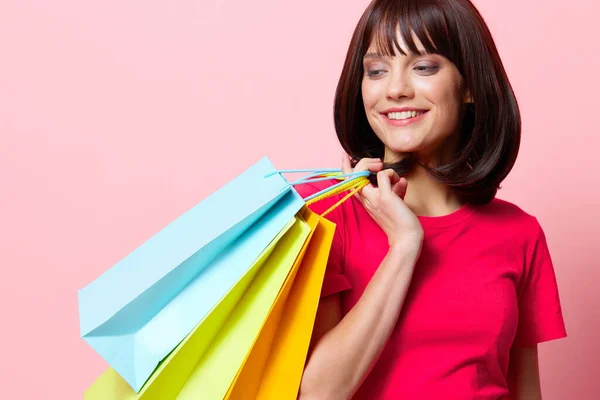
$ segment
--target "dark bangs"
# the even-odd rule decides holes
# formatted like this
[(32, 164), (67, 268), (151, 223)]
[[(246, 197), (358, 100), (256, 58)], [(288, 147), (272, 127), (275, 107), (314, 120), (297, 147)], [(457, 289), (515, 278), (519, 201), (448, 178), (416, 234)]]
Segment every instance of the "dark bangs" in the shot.
[(396, 38), (398, 28), (410, 54), (421, 54), (414, 41), (413, 34), (418, 38), (427, 53), (441, 55), (453, 63), (461, 74), (474, 102), (465, 106), (457, 152), (451, 163), (433, 168), (420, 164), (414, 154), (409, 154), (399, 163), (384, 166), (393, 169), (401, 175), (406, 175), (418, 164), (424, 167), (433, 178), (452, 187), (464, 201), (474, 204), (486, 204), (494, 198), (500, 185), (512, 168), (516, 160), (520, 143), (521, 119), (516, 99), (491, 35), (483, 19), (472, 3), (467, 0), (374, 0), (364, 12), (354, 32), (336, 91), (334, 106), (334, 124), (340, 142), (345, 151), (357, 162), (360, 158), (383, 158), (384, 146), (372, 130), (367, 120), (362, 99), (361, 84), (364, 72), (362, 60), (372, 40), (378, 54), (390, 57), (400, 54), (405, 55)]
[(395, 31), (399, 28), (401, 36), (411, 54), (420, 54), (412, 34), (416, 36), (423, 45), (427, 54), (440, 54), (456, 64), (458, 52), (452, 46), (448, 39), (451, 35), (443, 15), (431, 2), (417, 0), (411, 1), (394, 1), (382, 2), (381, 7), (373, 10), (366, 22), (362, 51), (363, 55), (373, 39), (378, 54), (383, 56), (392, 57), (399, 54), (408, 55), (400, 48)]

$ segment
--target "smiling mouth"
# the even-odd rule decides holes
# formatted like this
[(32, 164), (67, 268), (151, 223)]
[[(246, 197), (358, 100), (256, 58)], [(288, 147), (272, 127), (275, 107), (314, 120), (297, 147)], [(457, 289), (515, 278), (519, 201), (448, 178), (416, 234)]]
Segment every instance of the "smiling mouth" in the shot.
[(424, 110), (422, 111), (412, 111), (398, 112), (382, 113), (382, 115), (386, 116), (388, 119), (396, 121), (407, 120), (418, 117), (419, 116), (428, 112), (428, 110)]
[(388, 113), (390, 114), (382, 113), (380, 114), (387, 123), (393, 126), (405, 126), (422, 120), (429, 111), (428, 109), (427, 111), (415, 113), (416, 112), (408, 113)]

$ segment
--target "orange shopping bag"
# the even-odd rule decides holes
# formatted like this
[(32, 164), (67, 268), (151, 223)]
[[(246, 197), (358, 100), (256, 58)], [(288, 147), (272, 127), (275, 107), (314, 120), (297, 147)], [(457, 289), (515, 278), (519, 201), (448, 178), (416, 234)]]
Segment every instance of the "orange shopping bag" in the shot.
[(314, 232), (288, 296), (277, 302), (249, 356), (226, 398), (233, 400), (254, 399), (296, 399), (307, 355), (327, 262), (336, 225), (305, 208), (304, 217)]

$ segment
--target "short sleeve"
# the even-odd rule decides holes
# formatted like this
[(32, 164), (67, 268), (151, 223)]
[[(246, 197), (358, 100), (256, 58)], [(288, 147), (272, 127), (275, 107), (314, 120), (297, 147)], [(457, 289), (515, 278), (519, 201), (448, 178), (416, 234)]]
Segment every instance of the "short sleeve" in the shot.
[(567, 336), (562, 312), (557, 281), (551, 256), (548, 247), (544, 231), (536, 219), (536, 224), (533, 243), (528, 247), (524, 271), (519, 287), (519, 318), (518, 327), (514, 343), (515, 347), (523, 347), (532, 346), (541, 342), (562, 338)]
[[(351, 289), (352, 286), (343, 271), (344, 259), (344, 248), (343, 215), (341, 207), (338, 207), (324, 217), (336, 224), (336, 227), (326, 269), (321, 292), (321, 297), (329, 296)], [(320, 191), (335, 183), (332, 181), (319, 181), (319, 182), (299, 184), (295, 186), (296, 191), (304, 198)], [(309, 208), (316, 213), (321, 214), (343, 197), (341, 195), (337, 195), (326, 199), (321, 200), (310, 205)]]

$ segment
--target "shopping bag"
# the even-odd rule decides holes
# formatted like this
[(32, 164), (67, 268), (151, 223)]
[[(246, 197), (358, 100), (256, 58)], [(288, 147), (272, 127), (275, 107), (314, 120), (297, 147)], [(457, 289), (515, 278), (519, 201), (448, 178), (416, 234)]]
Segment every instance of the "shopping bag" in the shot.
[[(219, 333), (207, 339), (206, 330), (198, 329), (204, 326), (216, 327), (216, 324), (201, 324), (167, 357), (138, 394), (112, 369), (107, 370), (88, 390), (85, 395), (85, 399), (174, 399), (192, 372), (198, 369), (198, 361), (201, 357), (204, 369), (201, 380), (210, 382), (202, 384), (212, 393), (222, 391), (221, 397), (225, 394), (249, 349), (261, 323), (274, 301), (295, 263), (300, 258), (310, 232), (307, 224), (299, 218), (295, 218), (292, 226), (277, 243), (266, 259), (261, 261), (262, 266), (258, 268), (258, 273), (251, 281), (240, 300), (234, 304), (235, 308), (227, 317), (226, 323), (218, 326)], [(203, 393), (201, 398), (217, 398), (208, 393)], [(211, 342), (211, 347), (207, 350), (207, 342)], [(211, 313), (208, 318), (214, 317), (215, 313)], [(226, 356), (220, 355), (224, 351)]]
[[(267, 309), (266, 301), (261, 313), (249, 311), (240, 306), (235, 309), (253, 325), (254, 329), (248, 329), (244, 323), (234, 317), (228, 321), (228, 328), (220, 332), (219, 339), (210, 344), (210, 353), (203, 357), (181, 391), (176, 398), (183, 400), (200, 398), (210, 400), (217, 400), (233, 398), (248, 399), (260, 398), (267, 399), (296, 399), (308, 350), (326, 266), (335, 228), (334, 224), (304, 208), (302, 212), (312, 233), (308, 238), (304, 249), (278, 295), (271, 304), (268, 314), (263, 312)], [(342, 202), (368, 182), (360, 181), (357, 188), (345, 197)], [(268, 292), (261, 287), (260, 292), (264, 295)], [(307, 258), (305, 252), (311, 249)]]
[[(308, 349), (325, 269), (335, 225), (304, 208), (303, 213), (308, 229), (299, 239), (299, 228), (295, 234), (292, 230), (276, 245), (280, 248), (273, 251), (256, 277), (217, 338), (211, 338), (211, 350), (203, 357), (206, 347), (197, 345), (204, 337), (199, 330), (193, 331), (162, 363), (139, 393), (135, 393), (123, 379), (112, 369), (107, 370), (85, 393), (85, 400), (134, 399), (175, 399), (197, 398), (208, 399), (239, 398), (245, 399), (258, 398), (295, 399)], [(298, 250), (298, 245), (305, 240), (292, 268), (282, 285), (283, 273), (289, 269), (290, 262)], [(273, 284), (273, 268), (280, 269), (279, 280)], [(283, 265), (283, 255), (288, 255), (287, 265)], [(294, 236), (297, 244), (295, 248), (290, 245)], [(265, 283), (266, 279), (271, 279), (270, 287)]]
[[(301, 258), (301, 250), (305, 249), (305, 244), (311, 231), (309, 225), (298, 217), (295, 225), (276, 248), (273, 254), (267, 261), (240, 302), (235, 308), (232, 314), (194, 370), (177, 396), (178, 399), (223, 399), (256, 340), (271, 310), (279, 297), (286, 297), (295, 278)], [(285, 243), (284, 239), (290, 239), (290, 243)]]
[(250, 270), (260, 255), (286, 226), (305, 203), (280, 174), (269, 174), (276, 170), (266, 157), (168, 225), (79, 292), (79, 306), (81, 335), (137, 393), (157, 366)]
[(248, 357), (225, 398), (231, 400), (260, 399), (270, 399), (275, 400), (286, 399), (295, 400), (298, 393), (311, 338), (327, 262), (336, 225), (305, 208), (304, 217), (314, 232), (302, 261), (288, 297), (279, 299), (261, 332)]
[[(260, 343), (269, 325), (276, 326), (272, 321), (276, 319), (275, 315), (282, 304), (287, 304), (285, 300), (295, 277), (295, 269), (302, 259), (302, 255), (307, 246), (310, 236), (316, 227), (313, 216), (308, 235), (301, 251), (296, 257), (292, 271), (288, 270), (284, 286), (272, 285), (269, 291), (262, 289), (255, 291), (263, 296), (269, 295), (268, 300), (256, 303), (256, 300), (247, 300), (247, 304), (261, 311), (259, 317), (245, 320), (252, 322), (252, 329), (240, 328), (243, 324), (238, 321), (239, 317), (253, 315), (239, 310), (245, 309), (237, 304), (243, 292), (245, 299), (253, 291), (247, 288), (251, 280), (256, 287), (261, 280), (256, 275), (271, 256), (266, 252), (253, 265), (247, 273), (195, 329), (161, 364), (141, 391), (137, 393), (115, 369), (109, 368), (90, 388), (86, 393), (86, 399), (175, 398), (180, 388), (185, 384), (188, 389), (179, 394), (179, 398), (185, 398), (186, 393), (197, 397), (200, 390), (203, 398), (222, 398), (228, 394), (235, 395), (235, 375), (244, 380), (244, 369), (240, 369), (246, 359), (252, 360), (251, 354), (257, 353), (252, 346)], [(304, 349), (300, 348), (300, 356), (294, 356), (292, 364), (296, 365), (296, 383), (299, 384), (303, 363), (302, 357), (306, 356), (307, 344)], [(287, 271), (295, 251), (289, 252), (289, 246), (281, 244), (288, 253), (288, 261), (286, 266), (282, 266), (282, 262), (276, 263), (280, 271)], [(335, 186), (338, 192), (354, 187), (354, 192), (359, 189), (356, 182), (349, 181)], [(305, 342), (309, 341), (312, 325), (303, 324)], [(219, 333), (225, 343), (245, 343), (241, 346), (219, 346)], [(329, 194), (318, 193), (307, 200), (307, 205)], [(315, 310), (318, 298), (313, 287), (312, 303)], [(269, 380), (264, 380), (261, 384), (261, 388), (269, 388)], [(307, 306), (305, 313), (310, 321), (311, 306)], [(211, 372), (220, 371), (215, 376), (219, 379), (206, 379), (211, 377)], [(211, 346), (206, 357), (202, 357), (210, 342)], [(229, 347), (237, 349), (232, 352), (221, 352)], [(270, 354), (270, 360), (278, 360), (277, 355)], [(298, 312), (295, 320), (301, 320), (302, 312)], [(239, 339), (246, 337), (245, 341), (234, 339), (236, 331)], [(298, 225), (301, 219), (298, 215), (294, 224)], [(303, 208), (304, 215), (310, 214), (307, 208)], [(226, 319), (229, 323), (227, 328), (222, 327)], [(266, 178), (275, 173), (284, 171), (276, 171), (264, 176)], [(318, 277), (311, 281), (319, 285)], [(232, 354), (237, 361), (231, 364)], [(268, 365), (282, 365), (271, 361)], [(289, 363), (291, 357), (283, 357)], [(282, 229), (280, 236), (287, 231)], [(320, 264), (324, 272), (324, 263)], [(335, 190), (327, 190), (331, 194)], [(278, 293), (274, 301), (274, 293)], [(295, 292), (301, 290), (296, 287)], [(190, 375), (191, 370), (195, 371)]]
[[(193, 370), (195, 366), (242, 296), (281, 238), (292, 226), (294, 220), (288, 224), (258, 258), (248, 271), (223, 298), (207, 316), (160, 364), (139, 392), (135, 391), (118, 373), (115, 369), (109, 368), (91, 385), (85, 393), (84, 398), (88, 400), (132, 399), (159, 399), (174, 398)], [(178, 351), (183, 348), (189, 351)]]

